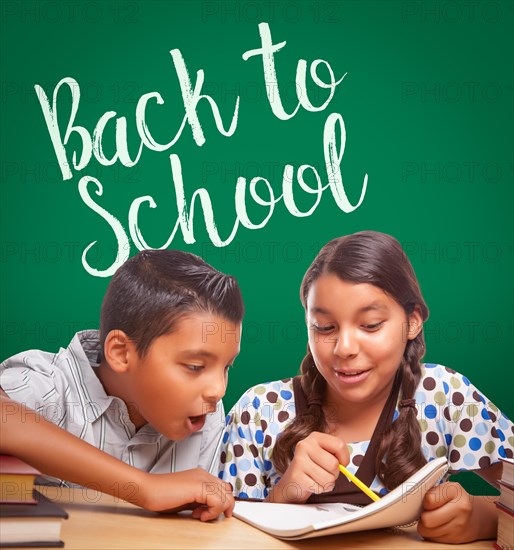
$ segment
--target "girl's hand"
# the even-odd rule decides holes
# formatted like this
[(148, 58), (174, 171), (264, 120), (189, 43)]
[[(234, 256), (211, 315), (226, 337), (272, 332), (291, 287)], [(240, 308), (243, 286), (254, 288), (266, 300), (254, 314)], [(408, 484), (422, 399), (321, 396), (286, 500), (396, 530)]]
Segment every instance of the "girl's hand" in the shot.
[(139, 498), (135, 497), (132, 501), (147, 509), (155, 511), (176, 512), (189, 509), (193, 510), (192, 516), (203, 521), (215, 520), (222, 513), (227, 517), (231, 517), (234, 506), (234, 500), (230, 485), (213, 476), (198, 467), (197, 469), (169, 474), (146, 474), (141, 486), (141, 491)]
[(447, 482), (433, 488), (426, 493), (423, 503), (424, 510), (418, 525), (418, 533), (423, 537), (441, 543), (449, 543), (454, 544), (465, 543), (480, 539), (496, 537), (497, 521), (497, 516), (493, 501), (489, 497), (469, 495), (459, 483)]
[(346, 466), (349, 462), (349, 454), (346, 444), (335, 436), (318, 432), (312, 432), (308, 437), (297, 444), (293, 459), (280, 481), (273, 489), (268, 499), (273, 502), (284, 503), (304, 503), (313, 493), (318, 494), (330, 491), (334, 488), (335, 482), (340, 473), (338, 467), (340, 463)]

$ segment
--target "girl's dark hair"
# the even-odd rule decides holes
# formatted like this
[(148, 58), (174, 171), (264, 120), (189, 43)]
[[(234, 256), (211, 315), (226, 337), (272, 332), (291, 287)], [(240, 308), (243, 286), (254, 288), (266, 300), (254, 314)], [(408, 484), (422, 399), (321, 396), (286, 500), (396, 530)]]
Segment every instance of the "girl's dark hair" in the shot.
[[(365, 231), (332, 240), (323, 247), (307, 271), (301, 284), (300, 295), (303, 306), (307, 310), (307, 297), (313, 283), (323, 274), (334, 274), (342, 280), (354, 283), (368, 283), (380, 288), (401, 305), (408, 316), (417, 306), (424, 322), (428, 317), (428, 309), (424, 301), (412, 266), (398, 241), (389, 235), (372, 231)], [(388, 427), (381, 438), (376, 458), (376, 472), (385, 487), (392, 489), (400, 484), (426, 463), (421, 447), (421, 435), (415, 407), (400, 407), (398, 419)], [(327, 425), (322, 406), (326, 388), (326, 382), (317, 369), (308, 345), (306, 355), (301, 364), (302, 388), (309, 404), (307, 414), (297, 416), (277, 440), (272, 457), (275, 468), (284, 473), (293, 457), (296, 444), (314, 431), (325, 432)], [(401, 378), (400, 399), (412, 399), (421, 376), (420, 361), (425, 352), (424, 334), (422, 329), (415, 339), (407, 341), (398, 374)]]
[(241, 322), (244, 314), (244, 307), (241, 293), (236, 279), (217, 270), (194, 254), (176, 250), (149, 250), (140, 252), (128, 260), (117, 270), (108, 287), (102, 303), (100, 325), (100, 342), (102, 351), (108, 333), (113, 330), (122, 330), (134, 342), (141, 357), (145, 355), (153, 341), (160, 336), (172, 332), (175, 324), (179, 318), (191, 312), (208, 312), (234, 322)]

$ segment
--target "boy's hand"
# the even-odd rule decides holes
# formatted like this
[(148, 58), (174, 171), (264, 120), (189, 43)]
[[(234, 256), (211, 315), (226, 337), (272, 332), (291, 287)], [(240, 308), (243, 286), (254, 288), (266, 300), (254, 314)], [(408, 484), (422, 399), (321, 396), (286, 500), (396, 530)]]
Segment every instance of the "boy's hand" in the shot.
[(6, 419), (1, 428), (1, 451), (6, 454), (13, 454), (46, 474), (99, 490), (150, 510), (158, 511), (194, 508), (193, 516), (204, 521), (214, 519), (223, 513), (230, 518), (234, 505), (234, 499), (229, 485), (199, 468), (182, 472), (166, 474), (151, 474), (135, 468), (119, 460), (60, 428), (24, 405), (13, 401), (0, 389), (0, 410), (2, 417)]
[(297, 444), (295, 449), (294, 458), (279, 483), (274, 487), (269, 499), (273, 502), (305, 503), (312, 493), (318, 494), (330, 491), (334, 488), (335, 482), (340, 473), (338, 467), (340, 463), (346, 466), (349, 462), (349, 454), (346, 444), (338, 438), (328, 434), (313, 431), (308, 437)]
[(175, 512), (187, 509), (193, 509), (193, 517), (205, 521), (216, 519), (222, 512), (227, 517), (231, 517), (234, 506), (234, 500), (230, 485), (224, 482), (201, 469), (196, 469), (169, 474), (146, 474), (141, 488), (141, 498), (133, 501), (148, 510)]
[(481, 522), (480, 518), (475, 517), (474, 510), (474, 499), (459, 483), (447, 482), (432, 488), (426, 494), (423, 501), (424, 510), (418, 525), (418, 533), (423, 537), (437, 542), (454, 544), (470, 542), (477, 539), (479, 535), (477, 528)]

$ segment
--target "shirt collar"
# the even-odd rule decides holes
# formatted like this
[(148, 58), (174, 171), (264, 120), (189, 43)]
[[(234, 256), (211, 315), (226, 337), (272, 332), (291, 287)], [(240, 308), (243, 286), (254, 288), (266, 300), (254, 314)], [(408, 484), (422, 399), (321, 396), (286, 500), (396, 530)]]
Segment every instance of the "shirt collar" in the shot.
[(152, 425), (146, 424), (137, 431), (129, 416), (125, 402), (120, 398), (108, 395), (93, 369), (99, 367), (101, 347), (98, 330), (85, 330), (77, 332), (68, 347), (68, 351), (74, 355), (79, 363), (83, 375), (84, 381), (88, 388), (92, 399), (84, 404), (87, 409), (87, 419), (95, 421), (106, 412), (113, 402), (117, 401), (122, 420), (132, 433), (132, 437), (136, 438), (137, 442), (155, 442), (156, 438), (163, 437)]
[(96, 374), (94, 369), (99, 367), (99, 357), (100, 349), (99, 332), (96, 330), (86, 330), (77, 332), (67, 348), (67, 352), (73, 355), (80, 367), (85, 385), (87, 386), (90, 399), (84, 400), (83, 406), (87, 409), (87, 416), (88, 420), (93, 421), (97, 420), (109, 407), (115, 398), (108, 395)]

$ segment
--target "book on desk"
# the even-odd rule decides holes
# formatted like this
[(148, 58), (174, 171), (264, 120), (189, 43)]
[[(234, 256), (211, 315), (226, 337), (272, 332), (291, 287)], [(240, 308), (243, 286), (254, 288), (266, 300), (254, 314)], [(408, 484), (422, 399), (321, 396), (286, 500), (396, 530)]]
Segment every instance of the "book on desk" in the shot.
[(499, 499), (496, 503), (498, 510), (498, 525), (497, 540), (494, 546), (497, 550), (512, 550), (514, 547), (514, 459), (502, 458), (502, 476), (499, 481), (500, 491), (500, 495)]
[(36, 503), (16, 504), (0, 504), (0, 547), (22, 547), (26, 546), (35, 547), (63, 547), (63, 543), (60, 539), (62, 520), (67, 519), (68, 515), (63, 508), (50, 500), (36, 490), (32, 493)]
[(293, 540), (374, 529), (402, 526), (417, 521), (421, 513), (423, 498), (427, 491), (444, 477), (448, 468), (446, 457), (431, 460), (402, 484), (377, 501), (363, 507), (340, 503), (312, 504), (280, 504), (264, 502), (247, 502), (243, 499), (237, 502), (234, 509), (234, 516), (280, 539)]
[(33, 498), (33, 489), (36, 476), (41, 475), (39, 471), (13, 455), (0, 454), (0, 503), (23, 503), (36, 502)]
[(55, 547), (64, 546), (60, 538), (62, 520), (67, 518), (68, 514), (59, 506), (34, 489), (34, 482), (36, 477), (40, 472), (14, 456), (6, 455), (0, 455), (0, 547), (46, 547), (50, 546)]

